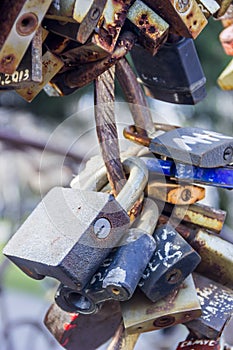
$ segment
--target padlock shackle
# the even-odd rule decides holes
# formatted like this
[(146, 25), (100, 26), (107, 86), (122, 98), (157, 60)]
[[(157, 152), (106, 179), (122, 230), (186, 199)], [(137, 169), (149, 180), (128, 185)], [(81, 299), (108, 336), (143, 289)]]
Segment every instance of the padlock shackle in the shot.
[(136, 157), (131, 157), (124, 160), (123, 165), (124, 170), (126, 174), (129, 173), (128, 179), (121, 191), (116, 197), (117, 202), (122, 206), (124, 210), (128, 212), (132, 208), (135, 203), (141, 196), (148, 181), (149, 174), (148, 170), (143, 161)]
[[(143, 161), (139, 158), (135, 157), (129, 157), (123, 161), (123, 166), (125, 173), (129, 175), (128, 179), (121, 191), (116, 197), (116, 199), (122, 207), (124, 209), (128, 212), (132, 208), (135, 203), (141, 196), (148, 181), (149, 173), (147, 167)], [(102, 167), (91, 177), (83, 184), (82, 189), (86, 190), (99, 191), (108, 183), (106, 168)]]
[(159, 215), (159, 210), (157, 205), (153, 199), (149, 198), (145, 198), (143, 202), (143, 208), (140, 215), (135, 223), (136, 224), (132, 226), (132, 230), (135, 227), (139, 230), (143, 231), (150, 235), (153, 235), (155, 229), (158, 221)]
[[(149, 147), (152, 140), (152, 138), (142, 135), (138, 133), (135, 125), (131, 125), (124, 128), (123, 133), (124, 137), (129, 140), (133, 142), (142, 146)], [(158, 123), (154, 123), (156, 133), (158, 131), (162, 131), (166, 132), (179, 128), (179, 126), (170, 125), (168, 124)]]

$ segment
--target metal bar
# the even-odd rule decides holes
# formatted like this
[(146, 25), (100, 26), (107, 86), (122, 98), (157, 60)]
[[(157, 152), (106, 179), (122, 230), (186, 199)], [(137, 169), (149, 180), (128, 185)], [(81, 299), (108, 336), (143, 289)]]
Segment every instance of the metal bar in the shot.
[(135, 124), (136, 130), (141, 135), (146, 137), (148, 133), (150, 134), (154, 132), (154, 126), (150, 112), (149, 108), (148, 108), (145, 96), (143, 91), (140, 85), (137, 80), (135, 75), (131, 67), (126, 59), (124, 57), (116, 63), (116, 72), (117, 78), (123, 90), (129, 105), (132, 115)]
[(108, 178), (112, 188), (114, 196), (118, 194), (124, 185), (126, 179), (121, 162), (117, 131), (114, 108), (115, 66), (113, 66), (97, 78), (94, 83), (95, 89), (95, 110), (96, 130), (103, 158), (107, 171)]

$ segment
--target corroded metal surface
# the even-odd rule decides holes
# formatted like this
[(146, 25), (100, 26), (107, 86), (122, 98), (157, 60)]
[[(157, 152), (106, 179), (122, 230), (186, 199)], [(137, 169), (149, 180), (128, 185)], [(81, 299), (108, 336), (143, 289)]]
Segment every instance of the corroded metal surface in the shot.
[(189, 37), (196, 38), (204, 28), (207, 24), (207, 20), (195, 0), (159, 0), (155, 1), (151, 0), (145, 0), (145, 3), (149, 5), (153, 9), (162, 17), (163, 17), (171, 27), (171, 31), (185, 37)]
[(222, 332), (226, 323), (232, 315), (233, 311), (233, 291), (230, 289), (225, 287), (220, 284), (210, 280), (198, 274), (194, 274), (194, 280), (196, 287), (197, 293), (202, 309), (202, 316), (199, 318), (188, 323), (187, 325), (191, 330), (196, 331), (201, 334), (210, 339), (219, 339)]
[(68, 350), (95, 350), (113, 336), (121, 322), (122, 317), (119, 303), (115, 301), (116, 302), (106, 302), (99, 312), (91, 316), (64, 312), (56, 304), (52, 304), (45, 317), (44, 321), (47, 328), (64, 348)]
[[(9, 1), (2, 1), (0, 9), (2, 17), (9, 13), (10, 13), (11, 22), (7, 17), (2, 20), (7, 24), (7, 25), (0, 40), (1, 44), (0, 55), (0, 71), (9, 74), (13, 74), (23, 57), (36, 31), (39, 27), (43, 18), (49, 7), (52, 1), (53, 0), (46, 0), (39, 2), (36, 0), (28, 0), (22, 1), (22, 0), (10, 5), (9, 12), (6, 10), (6, 6), (9, 6)], [(4, 24), (2, 24), (2, 28), (4, 28)], [(14, 11), (14, 5), (16, 8)]]
[(203, 199), (205, 196), (205, 188), (198, 186), (192, 185), (186, 184), (188, 185), (174, 183), (170, 182), (162, 182), (158, 176), (158, 180), (153, 180), (148, 183), (147, 192), (147, 196), (166, 202), (173, 204), (180, 205), (189, 205), (193, 204), (198, 201)]
[(145, 332), (163, 328), (172, 326), (179, 323), (185, 323), (201, 315), (201, 308), (197, 296), (195, 287), (191, 276), (189, 276), (180, 287), (172, 292), (165, 298), (155, 303), (152, 302), (148, 299), (138, 290), (129, 301), (121, 303), (123, 317), (124, 323), (127, 333), (131, 334), (141, 332)]
[(130, 8), (128, 12), (127, 17), (132, 24), (139, 30), (139, 42), (141, 42), (143, 46), (147, 48), (152, 54), (156, 53), (160, 45), (167, 39), (169, 26), (167, 22), (165, 21), (150, 8), (141, 1), (137, 0)]
[(98, 28), (92, 39), (93, 44), (94, 43), (108, 52), (112, 53), (116, 44), (118, 38), (121, 30), (126, 18), (128, 10), (131, 4), (132, 0), (107, 0), (106, 6), (105, 6), (101, 20), (98, 25)]
[(63, 61), (60, 58), (48, 51), (42, 56), (42, 72), (43, 78), (42, 82), (39, 83), (33, 82), (28, 86), (24, 89), (18, 89), (16, 90), (19, 95), (29, 102), (31, 102), (40, 92), (44, 87), (61, 69), (64, 65)]

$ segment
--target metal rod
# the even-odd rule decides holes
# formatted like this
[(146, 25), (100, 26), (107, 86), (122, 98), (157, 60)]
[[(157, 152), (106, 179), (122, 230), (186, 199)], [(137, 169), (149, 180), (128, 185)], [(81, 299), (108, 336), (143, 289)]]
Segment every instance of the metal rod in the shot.
[(100, 61), (90, 63), (65, 73), (64, 74), (65, 84), (70, 88), (80, 88), (90, 83), (100, 75), (113, 66), (114, 66), (117, 61), (123, 57), (130, 51), (133, 46), (135, 42), (136, 37), (133, 33), (129, 32), (124, 32), (119, 40), (116, 48), (113, 53)]
[(103, 158), (107, 171), (108, 178), (114, 195), (116, 196), (121, 190), (126, 180), (122, 164), (121, 164), (117, 130), (115, 119), (114, 102), (115, 96), (114, 91), (115, 83), (115, 65), (97, 78), (94, 83), (95, 91), (95, 110), (96, 130)]
[(121, 58), (123, 59), (118, 60), (116, 64), (116, 75), (128, 102), (136, 128), (136, 130), (140, 135), (145, 136), (149, 134), (153, 134), (154, 130), (154, 125), (150, 111), (147, 105), (146, 98), (144, 93), (131, 67), (126, 58)]

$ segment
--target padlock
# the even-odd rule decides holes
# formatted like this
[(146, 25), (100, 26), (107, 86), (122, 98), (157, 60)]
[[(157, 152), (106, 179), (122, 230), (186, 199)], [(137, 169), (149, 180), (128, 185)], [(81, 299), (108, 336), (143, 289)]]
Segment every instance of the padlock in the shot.
[(147, 96), (167, 102), (179, 104), (195, 104), (202, 100), (206, 95), (205, 85), (206, 81), (193, 40), (191, 39), (178, 37), (173, 43), (168, 41), (162, 45), (157, 53), (154, 57), (143, 48), (137, 45), (131, 50), (131, 54), (137, 73), (139, 77), (139, 81), (143, 84), (145, 92)]
[(217, 0), (218, 4), (219, 2), (220, 8), (214, 17), (219, 18), (220, 18), (225, 14), (229, 7), (232, 3), (232, 0)]
[(113, 0), (107, 0), (105, 7), (102, 14), (101, 19), (98, 23), (94, 34), (91, 39), (91, 42), (109, 53), (112, 53), (116, 45), (119, 35), (124, 24), (126, 19), (127, 13), (132, 2), (132, 0), (121, 0), (117, 1)]
[(60, 286), (56, 294), (55, 299), (56, 303), (64, 310), (70, 312), (78, 312), (88, 314), (96, 312), (98, 305), (104, 301), (111, 299), (122, 301), (127, 300), (131, 298), (143, 273), (155, 250), (156, 246), (155, 240), (152, 236), (158, 219), (158, 210), (156, 204), (149, 198), (144, 201), (143, 209), (135, 227), (131, 229), (128, 235), (119, 243), (119, 247), (114, 249), (105, 260), (93, 276), (87, 286), (81, 291), (73, 290), (64, 286)]
[(227, 55), (233, 56), (233, 23), (232, 25), (226, 28), (220, 33), (219, 38), (221, 43), (224, 50)]
[(151, 139), (135, 133), (135, 126), (129, 127), (124, 129), (124, 136), (128, 139), (136, 143), (149, 147), (149, 150), (156, 155), (163, 156), (178, 162), (205, 168), (217, 168), (232, 163), (233, 157), (233, 137), (224, 135), (213, 131), (210, 131), (194, 127), (177, 128), (159, 135)]
[(141, 195), (146, 185), (148, 178), (148, 172), (142, 161), (136, 158), (128, 158), (124, 163), (126, 172), (130, 172), (129, 179), (115, 201), (112, 195), (90, 191), (84, 191), (67, 188), (55, 188), (50, 191), (4, 248), (4, 254), (33, 279), (41, 279), (47, 276), (56, 278), (65, 285), (74, 289), (82, 289), (91, 278), (99, 266), (128, 230), (130, 220), (127, 212)]
[(231, 318), (233, 311), (233, 293), (232, 289), (230, 289), (218, 283), (211, 280), (200, 275), (195, 273), (193, 276), (195, 285), (197, 290), (197, 294), (202, 308), (202, 313), (201, 317), (191, 321), (185, 325), (192, 331), (197, 332), (203, 335), (209, 339), (218, 339), (220, 336), (227, 322)]
[(214, 208), (206, 205), (200, 204), (199, 203), (187, 206), (172, 205), (168, 203), (161, 203), (157, 202), (158, 206), (162, 209), (162, 213), (172, 218), (176, 222), (181, 222), (189, 224), (196, 225), (203, 229), (209, 230), (216, 233), (220, 233), (224, 225), (227, 213), (223, 210)]
[(6, 0), (2, 0), (0, 4), (0, 20), (1, 24), (0, 47), (0, 72), (8, 74), (13, 74), (17, 69), (24, 55), (41, 23), (42, 20), (53, 0), (45, 0), (41, 2), (28, 0), (12, 1)]
[(165, 297), (180, 285), (189, 274), (192, 273), (200, 262), (201, 258), (196, 252), (178, 233), (171, 225), (164, 225), (155, 230), (154, 237), (157, 243), (157, 247), (147, 267), (139, 284), (139, 286), (144, 293), (151, 301), (155, 302)]
[[(195, 183), (202, 184), (207, 186), (211, 186), (229, 189), (233, 189), (233, 169), (232, 165), (216, 168), (201, 168), (199, 167), (172, 161), (173, 160), (164, 160), (149, 156), (145, 157), (141, 157), (150, 172), (159, 176), (160, 174), (166, 177), (166, 181), (168, 181), (167, 179), (171, 178), (182, 183)], [(184, 194), (184, 198), (188, 202), (186, 203), (184, 199), (182, 203), (182, 198), (178, 199), (180, 202), (176, 204), (192, 204), (191, 202), (189, 203), (188, 200), (192, 198), (192, 194), (196, 195), (196, 199), (200, 200), (202, 195), (204, 195), (202, 187), (194, 187), (188, 184), (184, 185), (180, 185), (176, 184), (176, 186), (180, 186), (182, 192), (182, 186), (187, 186), (187, 191), (179, 193), (180, 195)], [(169, 190), (169, 187), (163, 191), (155, 188), (152, 184), (153, 191), (151, 188), (151, 194), (153, 197), (153, 193), (160, 199), (164, 200)], [(189, 191), (188, 190), (188, 186), (190, 186)], [(166, 201), (170, 202), (169, 200)]]
[(144, 0), (145, 3), (150, 7), (167, 22), (170, 26), (170, 31), (173, 33), (178, 34), (184, 37), (191, 37), (195, 39), (200, 33), (208, 23), (204, 15), (195, 0)]
[(45, 38), (47, 34), (41, 27), (39, 27), (28, 48), (18, 67), (17, 71), (12, 74), (0, 73), (0, 90), (8, 90), (20, 88), (25, 88), (33, 82), (42, 82), (42, 43)]
[(188, 184), (183, 184), (177, 183), (168, 179), (162, 182), (160, 177), (152, 180), (148, 182), (148, 185), (146, 189), (146, 195), (150, 197), (163, 202), (167, 202), (171, 204), (182, 205), (190, 205), (196, 202), (205, 198), (205, 188)]
[(197, 0), (198, 5), (205, 16), (206, 18), (210, 18), (208, 17), (212, 16), (217, 13), (217, 12), (220, 8), (220, 6), (217, 1), (213, 0)]
[(90, 83), (100, 75), (110, 68), (115, 65), (117, 61), (127, 54), (134, 44), (136, 38), (134, 34), (128, 31), (123, 33), (113, 53), (96, 62), (92, 62), (81, 65), (69, 71), (56, 75), (50, 82), (54, 88), (58, 91), (60, 95), (68, 95), (72, 93), (78, 89)]
[(201, 339), (194, 339), (190, 338), (192, 339), (188, 339), (179, 343), (176, 349), (179, 350), (219, 350), (221, 349), (219, 340)]
[(43, 22), (43, 25), (51, 31), (60, 35), (66, 36), (73, 40), (77, 41), (83, 44), (87, 41), (90, 36), (94, 31), (101, 16), (105, 7), (107, 0), (90, 0), (83, 2), (80, 5), (80, 0), (76, 0), (68, 3), (64, 1), (60, 1), (59, 7), (52, 4), (47, 14), (46, 13), (46, 18)]
[(233, 58), (223, 71), (217, 80), (218, 84), (222, 90), (233, 90)]
[(107, 301), (102, 306), (100, 310), (95, 314), (91, 315), (85, 315), (72, 313), (68, 313), (62, 310), (54, 303), (48, 310), (44, 320), (45, 325), (48, 329), (61, 345), (63, 347), (68, 350), (95, 350), (107, 341), (113, 336), (121, 322), (122, 317), (119, 302), (115, 301)]
[(132, 25), (132, 27), (138, 35), (140, 44), (144, 47), (153, 55), (157, 52), (161, 44), (167, 40), (169, 26), (166, 21), (165, 21), (143, 2), (139, 0), (136, 0), (129, 10), (127, 15), (127, 19), (129, 20)]
[(168, 327), (181, 323), (185, 323), (193, 319), (198, 318), (201, 314), (201, 307), (197, 295), (194, 283), (191, 274), (180, 286), (179, 288), (175, 290), (163, 299), (155, 303), (151, 302), (140, 290), (136, 291), (131, 299), (121, 303), (122, 314), (125, 327), (127, 333), (130, 334), (149, 331), (156, 330)]
[[(227, 241), (220, 237), (213, 234), (213, 231), (201, 228), (194, 224), (191, 225), (187, 223), (185, 225), (180, 223), (174, 223), (173, 218), (170, 217), (160, 216), (159, 221), (159, 225), (163, 225), (168, 221), (175, 225), (176, 229), (182, 236), (196, 251), (201, 257), (201, 261), (196, 270), (203, 275), (222, 284), (232, 288), (233, 284), (232, 270), (233, 266), (233, 244)], [(204, 217), (203, 222), (204, 224)]]
[(42, 74), (43, 78), (42, 82), (32, 82), (26, 88), (22, 88), (16, 89), (16, 92), (27, 101), (30, 102), (35, 98), (49, 81), (61, 70), (64, 65), (63, 61), (56, 55), (55, 55), (49, 51), (47, 51), (43, 54), (42, 59)]

